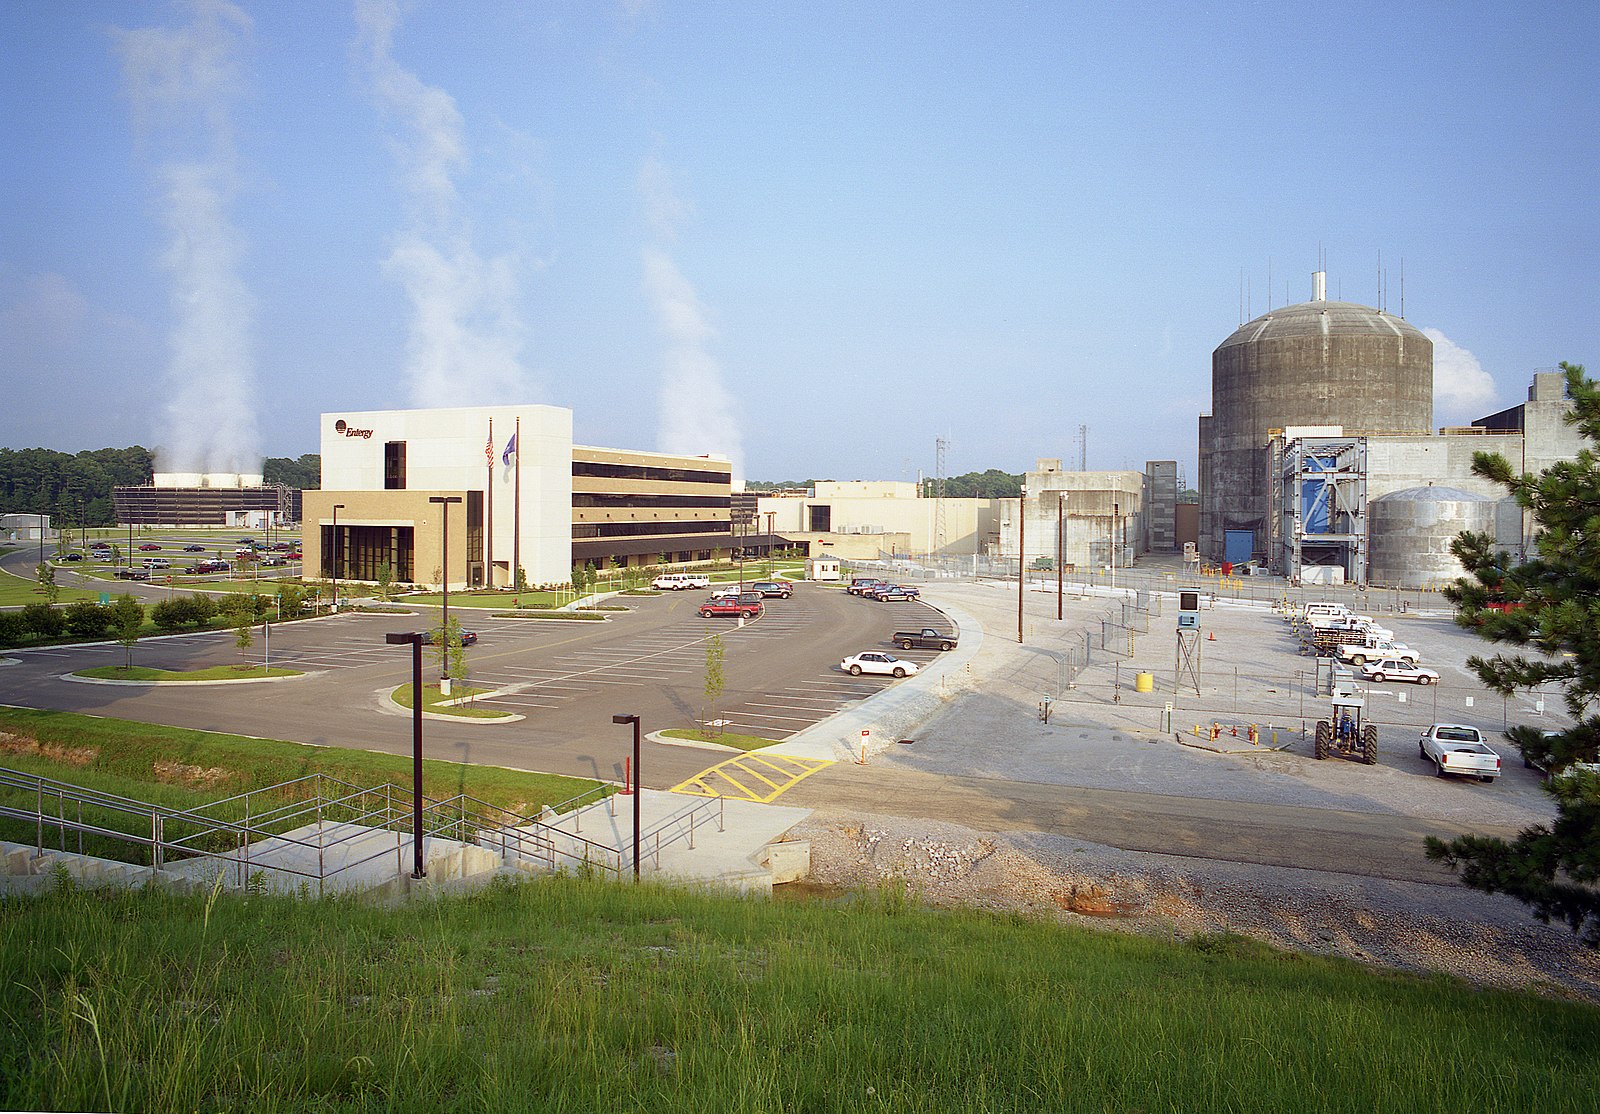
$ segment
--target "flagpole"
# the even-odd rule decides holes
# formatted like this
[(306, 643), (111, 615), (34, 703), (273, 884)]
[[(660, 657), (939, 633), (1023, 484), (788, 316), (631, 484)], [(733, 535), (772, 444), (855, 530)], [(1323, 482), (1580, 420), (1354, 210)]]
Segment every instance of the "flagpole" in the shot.
[(493, 573), (493, 492), (494, 470), (493, 466), (494, 446), (492, 415), (488, 420), (488, 439), (486, 443), (486, 465), (487, 469), (486, 492), (485, 567), (485, 585), (490, 588), (494, 588)]
[(520, 414), (516, 418), (514, 441), (516, 449), (514, 480), (514, 527), (513, 550), (513, 587), (519, 587), (522, 576), (522, 566), (520, 560), (520, 459), (521, 455), (520, 434)]

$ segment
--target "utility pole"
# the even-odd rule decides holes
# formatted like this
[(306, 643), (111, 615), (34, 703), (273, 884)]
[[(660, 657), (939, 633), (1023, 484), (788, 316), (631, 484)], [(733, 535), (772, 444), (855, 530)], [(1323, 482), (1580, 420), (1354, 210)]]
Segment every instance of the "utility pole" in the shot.
[(1026, 563), (1025, 548), (1025, 509), (1027, 490), (1025, 483), (1020, 490), (1018, 512), (1019, 550), (1019, 578), (1017, 609), (1017, 638), (1020, 645), (1023, 641), (1023, 612)]

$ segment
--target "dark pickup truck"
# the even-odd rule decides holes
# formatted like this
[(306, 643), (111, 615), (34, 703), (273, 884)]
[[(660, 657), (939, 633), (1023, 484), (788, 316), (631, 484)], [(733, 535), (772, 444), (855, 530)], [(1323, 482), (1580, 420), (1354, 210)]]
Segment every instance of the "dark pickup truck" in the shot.
[(896, 631), (891, 637), (892, 642), (901, 649), (908, 650), (913, 648), (932, 649), (947, 651), (955, 647), (959, 638), (956, 634), (944, 633), (932, 628), (924, 628), (917, 631)]

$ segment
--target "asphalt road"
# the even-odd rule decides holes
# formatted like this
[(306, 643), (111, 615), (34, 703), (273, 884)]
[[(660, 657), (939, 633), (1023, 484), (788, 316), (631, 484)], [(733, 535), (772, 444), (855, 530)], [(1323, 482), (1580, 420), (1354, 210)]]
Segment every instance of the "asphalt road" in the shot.
[[(471, 682), (504, 691), (486, 704), (526, 717), (513, 725), (427, 720), (424, 746), (429, 757), (620, 781), (631, 732), (610, 722), (613, 713), (639, 713), (648, 732), (717, 718), (727, 730), (781, 738), (895, 683), (885, 678), (849, 678), (835, 668), (843, 655), (886, 644), (890, 630), (921, 625), (933, 612), (919, 604), (874, 604), (805, 583), (791, 600), (770, 600), (767, 615), (754, 623), (698, 619), (699, 592), (628, 598), (629, 612), (598, 623), (494, 618), (484, 611), (457, 610), (483, 640), (470, 654)], [(993, 776), (960, 767), (929, 771), (891, 762), (866, 766), (841, 764), (810, 777), (780, 798), (787, 805), (956, 821), (979, 830), (1044, 832), (1127, 849), (1433, 882), (1451, 877), (1420, 854), (1423, 835), (1452, 837), (1468, 830), (1511, 837), (1514, 826), (1376, 811), (1062, 783), (1059, 778), (1006, 769)], [(315, 673), (287, 683), (221, 687), (109, 687), (66, 682), (59, 675), (87, 665), (118, 663), (123, 651), (115, 645), (17, 654), (18, 664), (0, 668), (0, 702), (325, 745), (410, 753), (410, 716), (385, 705), (385, 694), (411, 677), (408, 652), (384, 642), (384, 634), (436, 622), (436, 610), (417, 617), (349, 614), (273, 628), (271, 660)], [(134, 653), (137, 664), (191, 669), (240, 660), (230, 633), (142, 641)], [(642, 784), (667, 789), (714, 765), (726, 752), (647, 742)], [(713, 632), (723, 640), (726, 683), (713, 708), (705, 693), (706, 644)], [(29, 554), (8, 557), (32, 572)], [(936, 653), (915, 651), (901, 656), (925, 661)], [(165, 594), (137, 584), (136, 594)], [(963, 750), (989, 742), (970, 738)], [(248, 653), (260, 661), (260, 642)]]
[[(1024, 782), (994, 778), (950, 776), (869, 764), (836, 766), (813, 775), (782, 797), (782, 804), (914, 818), (952, 819), (978, 831), (1042, 832), (1130, 850), (1225, 861), (1294, 867), (1422, 882), (1452, 882), (1455, 875), (1422, 855), (1423, 837), (1454, 838), (1469, 829), (1441, 821), (1389, 814)], [(1515, 837), (1515, 828), (1471, 828), (1481, 834)]]
[[(632, 734), (610, 722), (613, 713), (639, 713), (647, 731), (694, 726), (700, 716), (723, 720), (726, 729), (778, 738), (893, 684), (885, 678), (847, 676), (835, 668), (842, 656), (885, 643), (887, 633), (906, 622), (922, 623), (929, 609), (916, 604), (870, 604), (833, 590), (803, 584), (791, 600), (771, 600), (765, 616), (740, 627), (735, 619), (701, 620), (695, 612), (702, 592), (628, 598), (629, 611), (600, 622), (495, 619), (487, 612), (454, 609), (481, 640), (469, 653), (470, 683), (514, 690), (485, 704), (526, 717), (509, 725), (427, 719), (424, 731), (427, 757), (620, 781)], [(113, 644), (14, 653), (17, 664), (0, 668), (0, 702), (301, 742), (409, 754), (410, 715), (386, 705), (386, 693), (411, 679), (409, 651), (385, 643), (384, 634), (437, 623), (436, 608), (412, 616), (352, 613), (272, 627), (270, 661), (313, 673), (304, 679), (242, 686), (105, 686), (64, 680), (62, 675), (87, 666), (121, 664), (124, 649)], [(242, 660), (231, 631), (142, 640), (133, 651), (136, 665), (189, 670)], [(668, 789), (727, 756), (726, 752), (652, 743), (645, 755), (642, 785)], [(706, 644), (714, 633), (723, 643), (725, 684), (712, 709), (705, 692)], [(268, 651), (256, 627), (256, 644), (244, 655), (258, 663)], [(437, 672), (424, 647), (425, 677)]]

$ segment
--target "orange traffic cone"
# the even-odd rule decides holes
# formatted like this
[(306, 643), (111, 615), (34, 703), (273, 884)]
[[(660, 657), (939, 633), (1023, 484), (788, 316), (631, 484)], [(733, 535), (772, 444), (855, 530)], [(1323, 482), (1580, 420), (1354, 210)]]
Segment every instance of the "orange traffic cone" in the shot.
[(1215, 641), (1215, 636), (1214, 632), (1208, 632), (1208, 641)]

